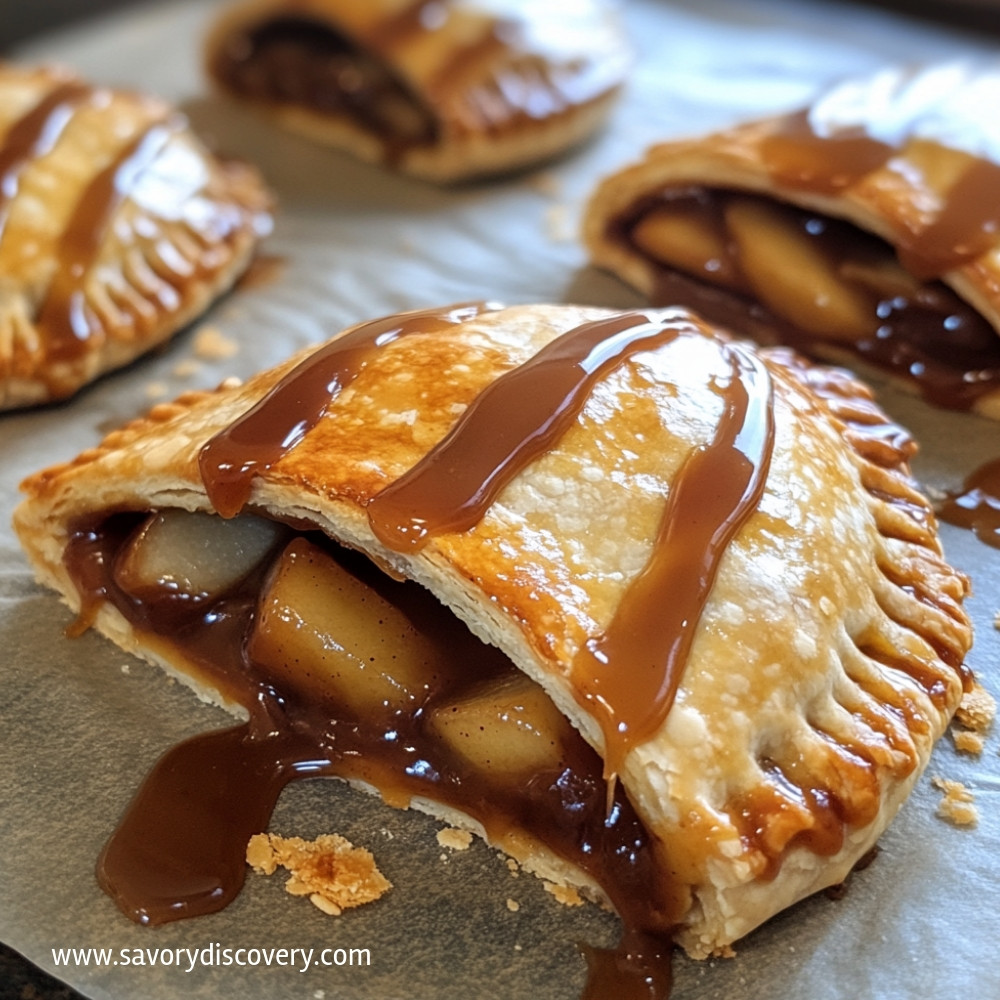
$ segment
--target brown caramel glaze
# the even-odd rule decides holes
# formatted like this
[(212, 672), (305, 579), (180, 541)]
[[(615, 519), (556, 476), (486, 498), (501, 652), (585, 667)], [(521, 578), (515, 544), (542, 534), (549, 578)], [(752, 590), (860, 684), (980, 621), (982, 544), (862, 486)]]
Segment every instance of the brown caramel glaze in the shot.
[(843, 190), (886, 163), (894, 151), (892, 146), (872, 138), (861, 128), (846, 129), (822, 136), (813, 126), (808, 109), (784, 118), (779, 128), (761, 142), (761, 152), (770, 174), (782, 185), (831, 195)]
[[(328, 116), (346, 116), (359, 127), (378, 137), (385, 145), (390, 162), (410, 148), (433, 143), (437, 137), (437, 120), (407, 85), (384, 61), (361, 49), (325, 23), (303, 16), (278, 17), (228, 39), (210, 70), (237, 94), (278, 104), (294, 104)], [(408, 17), (394, 22), (394, 34), (423, 29), (418, 19)]]
[[(898, 231), (900, 258), (905, 267), (922, 280), (937, 278), (979, 256), (996, 242), (1000, 221), (1000, 164), (938, 146), (941, 156), (964, 159), (964, 169), (956, 182), (943, 192), (936, 192), (941, 201), (931, 220), (916, 231)], [(761, 142), (760, 150), (765, 166), (779, 184), (824, 194), (839, 193), (890, 163), (893, 157), (906, 151), (871, 136), (863, 124), (827, 132), (816, 127), (808, 110), (785, 118), (780, 128)], [(915, 169), (911, 164), (898, 169)]]
[[(693, 277), (651, 262), (657, 269), (653, 305), (685, 305), (710, 321), (766, 343), (786, 343), (816, 358), (831, 350), (852, 352), (861, 358), (915, 385), (928, 401), (942, 407), (960, 410), (971, 409), (979, 398), (1000, 387), (1000, 337), (985, 320), (941, 282), (924, 283), (914, 295), (872, 295), (872, 334), (856, 341), (826, 339), (807, 333), (775, 315), (750, 296), (710, 284), (708, 271)], [(798, 213), (805, 233), (838, 259), (849, 255), (852, 242), (870, 248), (875, 238), (842, 221), (826, 219), (804, 210)], [(687, 189), (682, 192), (645, 200), (616, 224), (621, 240), (631, 244), (630, 231), (643, 215), (665, 201), (714, 206), (732, 196), (732, 191)], [(732, 267), (739, 268), (738, 252), (732, 247)], [(718, 207), (711, 207), (711, 218), (717, 218)]]
[(51, 91), (26, 115), (9, 127), (0, 146), (0, 239), (5, 228), (10, 204), (17, 192), (21, 171), (33, 161), (51, 150), (77, 107), (92, 97), (94, 92), (88, 85), (75, 81), (58, 85)]
[(583, 946), (582, 950), (587, 962), (588, 978), (581, 1000), (607, 1000), (613, 996), (616, 1000), (665, 1000), (670, 995), (672, 984), (672, 970), (669, 944), (663, 940), (643, 933), (626, 930), (619, 947), (613, 950)]
[(481, 302), (393, 315), (354, 327), (309, 356), (280, 381), (278, 385), (247, 412), (207, 442), (199, 454), (199, 468), (208, 495), (216, 511), (226, 518), (236, 515), (249, 499), (255, 475), (263, 474), (292, 449), (319, 420), (344, 388), (352, 383), (377, 349), (405, 335), (439, 332), (494, 308)]
[[(114, 561), (142, 517), (120, 513), (99, 524), (80, 528), (71, 538), (64, 560), (87, 606), (109, 601), (152, 642), (177, 653), (194, 667), (203, 680), (245, 707), (249, 723), (196, 737), (169, 751), (150, 774), (101, 856), (99, 876), (102, 885), (129, 916), (141, 923), (155, 924), (220, 909), (239, 891), (244, 871), (243, 854), (250, 834), (265, 829), (276, 796), (287, 782), (303, 776), (332, 775), (369, 782), (391, 803), (406, 805), (413, 796), (425, 796), (468, 812), (499, 842), (512, 831), (523, 830), (596, 878), (630, 927), (663, 937), (677, 916), (659, 909), (663, 874), (657, 871), (648, 836), (621, 788), (615, 791), (611, 816), (605, 817), (607, 792), (596, 753), (568, 726), (558, 765), (525, 781), (478, 773), (434, 739), (424, 721), (437, 700), (453, 692), (430, 683), (424, 700), (379, 718), (358, 719), (321, 692), (278, 690), (266, 665), (248, 660), (245, 639), (254, 625), (256, 589), (260, 589), (264, 568), (236, 592), (198, 606), (167, 590), (141, 602), (120, 590), (114, 579)], [(455, 656), (462, 669), (441, 672), (470, 688), (515, 669), (496, 649), (483, 645), (421, 588), (389, 579), (358, 555), (335, 550), (324, 538), (312, 539), (440, 640), (443, 655)]]
[(47, 345), (47, 352), (52, 361), (73, 360), (84, 350), (86, 342), (93, 336), (91, 317), (87, 313), (83, 285), (90, 269), (95, 263), (102, 239), (116, 210), (129, 195), (138, 178), (157, 158), (173, 133), (181, 127), (181, 121), (176, 119), (156, 124), (142, 132), (123, 149), (108, 167), (99, 173), (83, 192), (60, 238), (57, 250), (58, 262), (55, 277), (41, 306), (37, 322)]
[(584, 323), (553, 340), (528, 361), (498, 378), (473, 401), (446, 437), (409, 470), (375, 496), (366, 507), (371, 530), (385, 546), (402, 552), (418, 549), (437, 534), (467, 531), (477, 524), (505, 486), (529, 464), (552, 448), (577, 418), (597, 381), (633, 354), (661, 346), (681, 335), (699, 335), (683, 312), (663, 321), (640, 312)]
[(1000, 166), (989, 161), (970, 158), (970, 162), (955, 184), (948, 191), (944, 205), (931, 223), (916, 232), (900, 234), (898, 251), (901, 262), (914, 275), (923, 279), (934, 278), (975, 259), (994, 246), (1000, 233)]
[(1000, 459), (994, 459), (977, 468), (965, 481), (962, 488), (948, 494), (937, 506), (937, 513), (941, 520), (973, 531), (979, 540), (993, 547), (1000, 548)]
[(670, 492), (650, 560), (631, 584), (605, 632), (587, 641), (574, 658), (572, 676), (578, 699), (599, 719), (605, 737), (605, 776), (610, 782), (619, 772), (629, 749), (650, 739), (666, 719), (681, 681), (693, 638), (726, 548), (759, 504), (766, 482), (773, 445), (773, 386), (763, 362), (735, 346), (720, 345), (731, 365), (731, 378), (714, 387), (725, 403), (712, 443), (694, 449), (684, 462)]

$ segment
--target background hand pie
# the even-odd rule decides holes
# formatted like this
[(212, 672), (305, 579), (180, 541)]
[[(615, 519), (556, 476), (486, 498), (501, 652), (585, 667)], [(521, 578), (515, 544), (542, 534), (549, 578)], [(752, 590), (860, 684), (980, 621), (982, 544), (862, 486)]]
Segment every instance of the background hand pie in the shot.
[[(263, 828), (278, 789), (301, 772), (334, 774), (478, 832), (540, 874), (610, 903), (644, 942), (674, 938), (694, 956), (717, 953), (794, 900), (845, 878), (900, 807), (971, 679), (962, 664), (972, 637), (962, 605), (968, 582), (942, 559), (933, 516), (907, 474), (912, 443), (848, 374), (810, 365), (784, 349), (758, 350), (729, 339), (682, 310), (618, 313), (564, 306), (499, 307), (470, 303), (367, 322), (240, 386), (186, 396), (109, 436), (100, 447), (28, 479), (15, 525), (38, 574), (92, 625), (243, 716), (241, 725), (182, 745), (155, 774), (101, 858), (101, 882), (130, 916), (155, 922), (219, 907), (239, 889), (247, 837)], [(208, 870), (226, 889), (208, 899), (182, 882), (169, 906), (146, 897), (131, 846), (138, 838), (148, 863), (173, 871)], [(212, 801), (217, 792), (228, 806), (206, 811), (194, 840), (148, 817), (156, 802)], [(247, 766), (253, 775), (232, 803), (211, 783)]]
[(995, 65), (952, 63), (916, 70), (886, 69), (866, 79), (843, 82), (800, 112), (739, 125), (725, 132), (652, 146), (641, 161), (609, 177), (595, 190), (586, 213), (585, 238), (593, 263), (610, 270), (660, 305), (686, 303), (718, 321), (767, 341), (784, 340), (821, 357), (862, 356), (942, 405), (1000, 417), (1000, 158), (1000, 141), (989, 109), (1000, 94), (1000, 76)]
[(579, 0), (570, 4), (533, 3), (528, 0), (450, 0), (432, 5), (375, 0), (310, 0), (292, 5), (276, 0), (250, 0), (225, 11), (207, 41), (207, 66), (212, 79), (223, 90), (290, 129), (358, 156), (432, 181), (447, 182), (524, 167), (561, 153), (591, 134), (605, 117), (627, 74), (631, 58), (616, 13), (605, 0)]
[(206, 151), (180, 114), (159, 99), (92, 86), (65, 70), (0, 65), (0, 359), (0, 410), (65, 398), (104, 372), (121, 367), (165, 340), (202, 311), (242, 273), (259, 238), (269, 229), (270, 198), (254, 170), (241, 164), (220, 161)]

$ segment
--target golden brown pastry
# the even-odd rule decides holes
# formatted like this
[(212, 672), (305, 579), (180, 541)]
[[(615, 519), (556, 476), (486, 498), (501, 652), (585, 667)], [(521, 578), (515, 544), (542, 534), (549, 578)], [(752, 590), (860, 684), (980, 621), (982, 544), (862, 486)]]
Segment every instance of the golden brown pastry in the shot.
[(160, 99), (92, 86), (66, 70), (0, 65), (0, 410), (65, 398), (106, 371), (123, 366), (163, 341), (200, 313), (241, 274), (260, 236), (269, 228), (269, 197), (256, 173), (247, 166), (215, 160), (192, 134), (182, 116)]
[(524, 167), (562, 152), (591, 134), (603, 120), (624, 80), (630, 58), (614, 8), (605, 0), (575, 0), (567, 4), (526, 0), (312, 0), (248, 0), (228, 9), (209, 34), (206, 66), (216, 85), (292, 130), (370, 161), (437, 182), (447, 182)]
[(1000, 416), (1000, 142), (992, 109), (1000, 93), (1000, 69), (955, 63), (916, 70), (887, 69), (867, 79), (849, 81), (829, 90), (803, 111), (736, 126), (724, 132), (653, 146), (643, 160), (605, 179), (587, 208), (584, 237), (594, 264), (610, 270), (658, 304), (687, 304), (740, 330), (754, 324), (758, 338), (784, 340), (825, 358), (860, 356), (884, 368), (935, 403)]
[[(248, 718), (242, 726), (178, 748), (169, 775), (159, 769), (104, 855), (101, 878), (127, 911), (152, 923), (178, 914), (142, 898), (128, 845), (137, 841), (156, 859), (175, 856), (177, 820), (156, 823), (158, 803), (173, 802), (178, 773), (192, 773), (189, 799), (222, 774), (253, 772), (231, 809), (199, 812), (195, 857), (217, 838), (232, 840), (240, 871), (247, 835), (262, 830), (278, 787), (298, 773), (332, 773), (481, 834), (537, 873), (614, 905), (632, 932), (680, 942), (693, 956), (718, 953), (783, 907), (848, 875), (900, 807), (971, 680), (962, 662), (970, 643), (965, 578), (942, 559), (933, 515), (907, 473), (913, 444), (848, 373), (810, 365), (785, 349), (756, 349), (725, 337), (682, 309), (628, 313), (567, 306), (496, 307), (473, 303), (383, 318), (350, 330), (239, 387), (189, 395), (110, 435), (100, 447), (28, 479), (15, 525), (38, 574), (89, 624)], [(218, 907), (219, 899), (191, 898), (184, 914)]]

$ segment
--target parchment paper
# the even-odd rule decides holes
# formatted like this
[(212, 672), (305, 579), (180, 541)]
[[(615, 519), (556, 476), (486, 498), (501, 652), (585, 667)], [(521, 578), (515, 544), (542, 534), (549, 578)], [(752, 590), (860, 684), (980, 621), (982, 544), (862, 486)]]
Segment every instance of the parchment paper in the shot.
[[(63, 61), (100, 82), (147, 89), (177, 100), (218, 149), (258, 162), (281, 199), (276, 228), (264, 250), (285, 263), (271, 283), (236, 291), (165, 351), (105, 380), (65, 406), (0, 417), (0, 923), (0, 938), (92, 998), (230, 997), (326, 1000), (495, 997), (576, 1000), (586, 976), (578, 942), (611, 946), (617, 939), (617, 921), (594, 908), (563, 908), (531, 876), (516, 877), (482, 844), (460, 853), (441, 850), (431, 820), (392, 810), (331, 780), (298, 783), (282, 797), (271, 829), (307, 837), (334, 830), (371, 849), (396, 888), (374, 906), (333, 919), (284, 893), (279, 880), (251, 876), (239, 901), (221, 914), (153, 929), (136, 927), (98, 890), (94, 862), (121, 811), (157, 755), (183, 737), (229, 721), (94, 635), (65, 640), (66, 610), (34, 583), (8, 526), (20, 478), (41, 466), (70, 457), (155, 401), (235, 374), (245, 376), (352, 322), (406, 308), (479, 298), (631, 305), (637, 299), (614, 280), (587, 269), (574, 232), (581, 202), (601, 175), (636, 157), (646, 143), (801, 104), (825, 82), (885, 63), (992, 51), (989, 41), (846, 3), (633, 0), (627, 12), (639, 53), (634, 79), (609, 128), (572, 157), (532, 175), (445, 191), (411, 182), (277, 133), (209, 96), (197, 63), (201, 33), (214, 4), (160, 0), (32, 44), (18, 58)], [(675, 1000), (1000, 997), (996, 965), (1000, 903), (993, 862), (1000, 847), (1000, 763), (995, 736), (980, 759), (960, 756), (946, 737), (870, 868), (853, 876), (845, 899), (813, 898), (783, 914), (741, 944), (735, 960), (676, 962)], [(980, 462), (1000, 453), (1000, 426), (931, 409), (918, 400), (886, 392), (882, 401), (925, 442), (916, 472), (932, 487), (955, 485)], [(369, 948), (372, 965), (295, 968), (122, 965), (138, 949), (213, 948)], [(977, 642), (970, 662), (996, 692), (999, 553), (946, 526), (948, 555), (974, 578)], [(964, 781), (974, 792), (981, 819), (975, 830), (956, 829), (937, 818), (933, 774)], [(118, 966), (55, 966), (52, 948), (112, 947)], [(205, 324), (239, 347), (232, 357), (211, 361), (199, 356), (198, 327)]]

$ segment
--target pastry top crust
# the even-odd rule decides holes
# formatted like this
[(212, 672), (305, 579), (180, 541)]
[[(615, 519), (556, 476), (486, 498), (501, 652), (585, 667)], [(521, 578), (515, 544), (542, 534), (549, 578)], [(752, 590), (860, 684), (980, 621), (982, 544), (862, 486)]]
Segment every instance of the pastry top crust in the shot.
[(163, 341), (193, 318), (241, 274), (256, 243), (269, 227), (270, 198), (256, 172), (241, 164), (219, 161), (206, 151), (179, 114), (158, 98), (92, 86), (65, 69), (0, 64), (0, 311), (0, 409), (64, 398), (106, 371), (122, 366)]
[[(436, 182), (448, 182), (514, 169), (549, 158), (578, 143), (597, 128), (625, 80), (632, 59), (614, 5), (606, 0), (575, 0), (571, 4), (551, 5), (522, 0), (372, 0), (363, 4), (340, 0), (249, 0), (226, 10), (207, 36), (206, 59), (209, 75), (224, 91), (255, 106), (283, 126), (352, 153), (366, 161), (378, 163)], [(292, 18), (335, 34), (356, 51), (381, 63), (432, 123), (434, 136), (407, 141), (339, 112), (301, 100), (315, 83), (282, 97), (243, 94), (223, 67), (230, 54), (242, 59), (254, 33)], [(372, 100), (361, 87), (362, 99)]]
[[(848, 80), (818, 97), (808, 109), (737, 125), (721, 132), (652, 145), (641, 160), (606, 178), (594, 191), (585, 213), (583, 237), (594, 264), (609, 269), (648, 296), (656, 284), (656, 265), (616, 236), (612, 224), (642, 200), (658, 192), (692, 186), (751, 192), (847, 221), (885, 240), (905, 254), (909, 249), (916, 265), (944, 282), (1000, 332), (1000, 233), (995, 206), (1000, 188), (1000, 136), (990, 109), (1000, 96), (1000, 72), (995, 65), (955, 62), (920, 69), (888, 68), (868, 78)], [(846, 169), (840, 183), (831, 175), (821, 176), (818, 184), (779, 165), (774, 157), (777, 142), (802, 139), (808, 129), (810, 145), (818, 140), (853, 142), (883, 145), (884, 156), (875, 156), (870, 170)], [(1000, 390), (979, 397), (974, 408), (986, 415), (1000, 418)]]
[[(902, 802), (961, 698), (971, 628), (961, 606), (969, 583), (942, 558), (933, 514), (908, 477), (912, 441), (876, 408), (868, 391), (847, 373), (811, 366), (784, 349), (759, 351), (773, 386), (774, 443), (762, 498), (723, 554), (669, 713), (649, 739), (629, 751), (619, 775), (686, 898), (679, 941), (695, 956), (721, 950), (789, 903), (842, 879), (873, 844)], [(598, 751), (606, 751), (603, 728), (574, 681), (573, 659), (587, 640), (601, 634), (626, 600), (626, 589), (651, 558), (659, 520), (687, 455), (708, 445), (723, 408), (719, 387), (727, 378), (721, 339), (694, 317), (675, 310), (664, 315), (684, 333), (667, 345), (635, 355), (603, 376), (565, 436), (510, 481), (474, 529), (432, 537), (418, 552), (393, 551), (376, 540), (365, 512), (371, 499), (430, 450), (485, 388), (563, 333), (610, 313), (568, 306), (521, 306), (483, 312), (442, 332), (413, 333), (380, 349), (296, 447), (253, 482), (250, 505), (294, 522), (300, 518), (428, 588), (539, 683)], [(171, 507), (212, 510), (197, 462), (202, 446), (269, 392), (307, 353), (240, 386), (185, 397), (112, 434), (95, 450), (28, 478), (15, 525), (42, 579), (77, 601), (61, 559), (69, 531), (104, 511)], [(628, 686), (633, 664), (621, 664), (621, 682)]]

